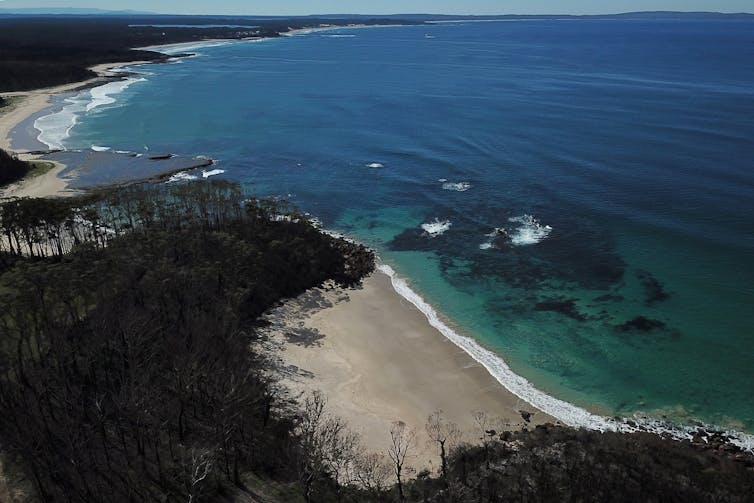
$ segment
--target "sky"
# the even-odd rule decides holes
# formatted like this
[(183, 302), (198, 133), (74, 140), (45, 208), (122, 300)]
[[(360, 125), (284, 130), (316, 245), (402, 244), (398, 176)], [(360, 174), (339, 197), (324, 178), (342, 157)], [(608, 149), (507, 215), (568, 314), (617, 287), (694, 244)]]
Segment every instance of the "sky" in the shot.
[(152, 0), (0, 0), (0, 8), (76, 7), (115, 10), (134, 10), (178, 14), (294, 15), (341, 13), (368, 14), (415, 13), (452, 14), (601, 14), (642, 11), (670, 10), (675, 11), (754, 12), (754, 0), (525, 0), (280, 0), (273, 2), (266, 0)]

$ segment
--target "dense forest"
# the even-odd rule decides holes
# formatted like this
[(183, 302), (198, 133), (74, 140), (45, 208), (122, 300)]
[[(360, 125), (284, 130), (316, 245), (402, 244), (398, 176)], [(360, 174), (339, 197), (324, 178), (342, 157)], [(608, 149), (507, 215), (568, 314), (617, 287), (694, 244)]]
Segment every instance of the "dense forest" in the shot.
[(373, 254), (363, 247), (328, 236), (274, 202), (248, 199), (236, 186), (217, 182), (170, 187), (131, 187), (78, 198), (9, 200), (0, 207), (2, 254), (0, 258), (0, 404), (0, 446), (13, 485), (24, 487), (41, 501), (213, 501), (241, 485), (241, 474), (250, 471), (296, 480), (299, 462), (307, 456), (299, 439), (301, 421), (270, 378), (257, 335), (257, 317), (276, 303), (326, 281), (352, 286), (374, 268)]
[[(102, 63), (136, 61), (158, 61), (166, 58), (159, 52), (131, 49), (151, 45), (184, 42), (193, 42), (208, 39), (239, 39), (251, 37), (277, 37), (281, 33), (292, 29), (323, 24), (346, 25), (355, 21), (350, 19), (326, 19), (308, 18), (286, 19), (266, 19), (215, 17), (136, 16), (129, 17), (12, 16), (0, 17), (0, 92), (20, 91), (81, 81), (95, 76), (87, 67)], [(356, 21), (363, 24), (385, 24), (388, 20), (366, 18)], [(401, 23), (401, 20), (391, 19), (390, 23)], [(185, 26), (164, 26), (177, 23)]]
[[(28, 164), (12, 156), (0, 148), (0, 187), (2, 187), (20, 180), (29, 172), (30, 168)], [(2, 106), (2, 101), (0, 101), (0, 106)]]

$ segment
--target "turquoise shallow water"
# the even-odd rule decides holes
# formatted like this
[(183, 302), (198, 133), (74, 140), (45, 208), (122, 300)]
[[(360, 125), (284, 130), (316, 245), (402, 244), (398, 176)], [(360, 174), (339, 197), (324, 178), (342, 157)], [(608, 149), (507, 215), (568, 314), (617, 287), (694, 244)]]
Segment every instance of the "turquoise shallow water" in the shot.
[[(346, 232), (370, 244), (457, 328), (504, 357), (511, 367), (545, 392), (602, 414), (630, 415), (639, 411), (681, 422), (702, 421), (754, 432), (754, 222), (754, 23), (739, 21), (534, 21), (339, 30), (282, 39), (199, 48), (200, 55), (177, 64), (142, 67), (146, 78), (112, 94), (113, 101), (79, 113), (78, 123), (62, 141), (67, 148), (107, 146), (115, 149), (213, 156), (228, 178), (241, 181), (257, 194), (283, 195), (322, 220), (326, 227)], [(431, 238), (420, 226), (435, 221), (450, 223), (445, 232)]]

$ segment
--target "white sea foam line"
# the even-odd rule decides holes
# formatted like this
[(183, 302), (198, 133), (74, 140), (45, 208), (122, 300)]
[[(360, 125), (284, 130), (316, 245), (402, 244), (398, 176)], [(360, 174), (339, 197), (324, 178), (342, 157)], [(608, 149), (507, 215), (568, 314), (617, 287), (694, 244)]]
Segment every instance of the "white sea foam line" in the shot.
[(62, 141), (69, 136), (70, 130), (75, 126), (77, 119), (77, 113), (83, 112), (86, 107), (86, 102), (80, 98), (85, 93), (81, 93), (73, 97), (64, 99), (65, 104), (61, 110), (38, 118), (34, 122), (34, 126), (39, 132), (37, 139), (41, 142), (45, 144), (51, 149), (63, 149)]
[(107, 84), (90, 89), (91, 100), (86, 107), (86, 113), (98, 107), (111, 104), (116, 102), (116, 99), (112, 97), (113, 95), (120, 94), (133, 84), (139, 82), (143, 82), (147, 79), (139, 77), (141, 78), (130, 78), (120, 81), (107, 83)]
[[(444, 336), (483, 366), (504, 388), (531, 405), (569, 426), (586, 428), (601, 431), (614, 431), (626, 433), (645, 431), (668, 435), (679, 440), (690, 440), (699, 428), (672, 424), (651, 417), (641, 416), (618, 420), (591, 413), (575, 405), (550, 396), (534, 387), (527, 379), (514, 373), (501, 357), (484, 348), (471, 338), (459, 335), (444, 323), (432, 307), (386, 264), (380, 264), (377, 269), (388, 276), (395, 291), (422, 312), (430, 324)], [(754, 452), (754, 435), (733, 431), (724, 431), (724, 434), (730, 437), (733, 444), (745, 450)], [(721, 431), (718, 427), (703, 424), (702, 429), (710, 431)]]
[(617, 430), (615, 423), (603, 417), (592, 414), (583, 409), (545, 394), (535, 388), (524, 378), (514, 373), (501, 358), (482, 347), (475, 341), (467, 337), (459, 335), (441, 321), (436, 311), (420, 296), (409, 287), (406, 281), (398, 277), (395, 272), (390, 266), (383, 264), (377, 268), (389, 276), (394, 290), (411, 303), (424, 314), (431, 326), (435, 328), (444, 336), (463, 350), (488, 370), (493, 377), (512, 393), (546, 413), (571, 426), (584, 426), (602, 431)]
[(181, 172), (173, 175), (164, 183), (172, 183), (180, 181), (186, 181), (197, 180), (198, 178), (197, 176), (185, 172)]
[(140, 77), (127, 79), (120, 81), (112, 82), (87, 90), (83, 91), (76, 95), (65, 99), (63, 108), (56, 112), (37, 118), (34, 122), (34, 128), (39, 131), (37, 138), (40, 142), (45, 144), (51, 149), (65, 149), (64, 142), (70, 135), (71, 130), (75, 127), (81, 115), (95, 108), (117, 102), (112, 96), (122, 92), (134, 83), (147, 80)]
[(221, 169), (215, 169), (211, 170), (208, 171), (203, 169), (202, 173), (202, 177), (206, 179), (207, 178), (221, 174), (225, 173), (225, 170)]

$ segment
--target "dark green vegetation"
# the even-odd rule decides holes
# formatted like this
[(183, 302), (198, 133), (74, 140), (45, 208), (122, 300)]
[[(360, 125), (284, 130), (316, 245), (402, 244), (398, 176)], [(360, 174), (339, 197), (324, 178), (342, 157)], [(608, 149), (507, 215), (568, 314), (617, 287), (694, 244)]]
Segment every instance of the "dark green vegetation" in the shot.
[(242, 473), (250, 471), (295, 481), (297, 461), (304, 457), (296, 428), (299, 422), (269, 377), (257, 334), (257, 316), (281, 300), (329, 280), (352, 286), (373, 269), (373, 254), (362, 247), (329, 237), (295, 216), (281, 216), (283, 209), (271, 202), (247, 200), (236, 186), (219, 182), (167, 188), (132, 187), (74, 199), (17, 199), (0, 206), (2, 244), (0, 292), (0, 450), (15, 471), (11, 483), (37, 495), (32, 501), (200, 501), (213, 501), (237, 491)]
[(0, 148), (0, 187), (13, 183), (22, 179), (28, 174), (30, 167), (27, 163), (17, 159)]
[[(730, 453), (724, 449), (736, 450), (729, 446), (718, 449), (712, 442), (704, 447), (664, 439), (648, 433), (639, 434), (599, 433), (549, 425), (537, 427), (534, 431), (501, 434), (497, 439), (484, 441), (483, 445), (456, 449), (450, 459), (447, 479), (433, 479), (422, 475), (408, 487), (409, 501), (456, 502), (563, 501), (580, 502), (748, 502), (754, 493), (754, 459), (749, 455)], [(489, 431), (488, 439), (494, 437), (494, 432)]]
[[(102, 63), (136, 61), (160, 61), (166, 59), (165, 55), (152, 51), (131, 49), (150, 45), (216, 39), (236, 39), (252, 37), (276, 37), (292, 28), (315, 26), (320, 24), (345, 25), (354, 21), (347, 19), (273, 19), (257, 20), (245, 18), (150, 16), (115, 17), (23, 16), (0, 16), (0, 91), (20, 91), (81, 81), (96, 76), (87, 67)], [(387, 21), (379, 19), (359, 19), (360, 24), (379, 24)], [(167, 24), (197, 25), (186, 27), (153, 26)], [(216, 24), (237, 25), (225, 27), (201, 27)], [(255, 26), (246, 29), (236, 26)]]

